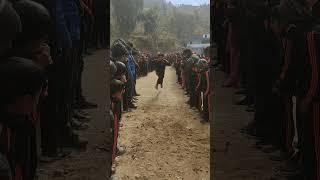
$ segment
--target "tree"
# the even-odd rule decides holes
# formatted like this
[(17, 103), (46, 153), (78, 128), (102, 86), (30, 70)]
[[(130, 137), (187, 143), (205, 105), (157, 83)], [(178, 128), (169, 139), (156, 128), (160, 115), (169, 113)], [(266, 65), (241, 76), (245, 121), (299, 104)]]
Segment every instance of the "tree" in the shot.
[(155, 7), (151, 9), (145, 11), (142, 16), (142, 20), (144, 25), (144, 33), (149, 35), (153, 35), (156, 32), (158, 19), (159, 17), (159, 8)]
[(170, 21), (170, 31), (174, 34), (175, 34), (177, 38), (182, 40), (183, 41), (187, 41), (193, 34), (196, 26), (196, 22), (194, 16), (189, 14), (178, 12), (174, 10), (173, 13), (173, 15)]
[(139, 14), (141, 13), (143, 9), (143, 5), (144, 1), (142, 0), (111, 0), (111, 3), (113, 7), (113, 13), (119, 33), (121, 36), (128, 37), (134, 30), (135, 29)]

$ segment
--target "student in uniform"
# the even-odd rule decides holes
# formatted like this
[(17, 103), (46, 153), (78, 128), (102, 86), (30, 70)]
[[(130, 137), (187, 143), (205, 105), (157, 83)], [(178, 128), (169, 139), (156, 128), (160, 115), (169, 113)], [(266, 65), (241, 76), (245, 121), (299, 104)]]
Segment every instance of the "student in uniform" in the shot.
[(122, 99), (122, 94), (124, 86), (124, 85), (120, 80), (114, 79), (113, 79), (110, 84), (110, 90), (111, 100), (112, 106), (111, 106), (113, 113), (114, 118), (113, 139), (112, 158), (113, 166), (114, 164), (115, 158), (117, 155), (121, 155), (124, 152), (123, 149), (119, 148), (119, 144), (117, 142), (118, 138), (119, 122), (119, 115), (116, 107), (116, 103)]
[[(52, 23), (50, 15), (47, 9), (40, 4), (33, 1), (26, 0), (22, 0), (14, 3), (13, 5), (15, 9), (21, 18), (22, 26), (22, 31), (18, 35), (17, 39), (13, 45), (12, 55), (19, 57), (27, 58), (31, 60), (44, 70), (47, 70), (48, 66), (52, 63), (50, 52), (50, 48), (48, 44), (49, 35), (52, 28)], [(40, 157), (41, 152), (41, 145), (43, 144), (42, 148), (45, 153), (51, 149), (51, 145), (48, 146), (49, 143), (55, 144), (55, 142), (48, 138), (54, 139), (56, 135), (53, 129), (53, 125), (48, 118), (41, 118), (40, 112), (43, 107), (43, 102), (47, 95), (48, 84), (46, 83), (41, 94), (39, 106), (37, 110), (33, 114), (34, 121), (34, 125), (37, 141), (35, 145), (38, 157)], [(42, 122), (40, 124), (40, 117)], [(43, 139), (40, 137), (44, 137)]]
[(204, 123), (209, 121), (209, 108), (208, 110), (209, 102), (209, 98), (208, 100), (209, 94), (209, 85), (210, 87), (209, 80), (209, 71), (208, 64), (207, 60), (201, 58), (197, 64), (197, 71), (199, 74), (199, 78), (198, 83), (196, 89), (196, 91), (200, 91), (202, 94), (202, 98), (200, 102), (203, 102), (200, 104), (203, 104), (203, 107), (201, 112)]
[[(13, 5), (6, 0), (0, 0), (0, 26), (3, 27), (7, 27), (5, 28), (1, 28), (0, 31), (0, 62), (5, 61), (5, 56), (7, 56), (8, 52), (12, 47), (13, 42), (17, 35), (21, 30), (21, 22), (19, 16), (16, 12), (12, 6)], [(7, 180), (13, 180), (12, 171), (7, 157), (5, 153), (1, 151), (0, 154), (0, 179)], [(2, 134), (2, 130), (3, 130), (2, 126), (0, 126), (0, 134)], [(3, 114), (0, 114), (0, 119), (4, 118)], [(2, 148), (3, 145), (0, 146)]]
[(1, 152), (6, 155), (9, 162), (13, 179), (22, 179), (31, 180), (35, 178), (37, 164), (36, 160), (37, 156), (33, 144), (36, 142), (33, 123), (33, 118), (30, 118), (30, 114), (36, 111), (39, 101), (40, 94), (45, 83), (45, 76), (43, 70), (31, 60), (20, 58), (9, 58), (0, 63), (0, 81), (3, 86), (0, 91), (1, 97), (0, 107), (1, 115), (0, 121), (1, 127)]
[(159, 85), (160, 85), (162, 89), (163, 87), (163, 81), (165, 74), (165, 69), (167, 65), (170, 65), (168, 61), (165, 59), (164, 58), (164, 54), (159, 53), (156, 61), (156, 73), (158, 77), (155, 87), (157, 90)]
[(189, 99), (190, 105), (190, 107), (193, 108), (195, 107), (196, 109), (199, 105), (199, 93), (197, 93), (196, 89), (198, 82), (198, 78), (196, 70), (196, 66), (199, 60), (199, 56), (197, 55), (192, 55), (190, 59), (188, 60), (190, 68), (189, 85), (188, 84), (189, 88), (190, 100)]

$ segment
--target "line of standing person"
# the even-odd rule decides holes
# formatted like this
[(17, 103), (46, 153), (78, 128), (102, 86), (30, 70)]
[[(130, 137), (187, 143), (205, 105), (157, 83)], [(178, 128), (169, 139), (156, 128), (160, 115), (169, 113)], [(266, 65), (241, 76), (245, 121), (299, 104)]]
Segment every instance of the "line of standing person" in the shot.
[[(215, 41), (218, 46), (218, 61), (220, 68), (229, 75), (223, 86), (241, 88), (236, 94), (243, 94), (244, 98), (235, 104), (240, 105), (248, 105), (247, 111), (254, 112), (254, 120), (244, 131), (258, 138), (257, 146), (272, 145), (271, 149), (264, 151), (269, 152), (276, 152), (280, 150), (277, 156), (271, 156), (271, 160), (285, 161), (287, 165), (278, 169), (288, 172), (290, 177), (298, 179), (316, 180), (320, 179), (319, 126), (319, 75), (320, 53), (319, 8), (320, 4), (318, 0), (305, 1), (291, 0), (281, 1), (238, 1), (218, 2), (214, 4), (216, 20), (214, 26)], [(297, 137), (297, 141), (294, 145), (294, 137)]]
[(192, 109), (193, 108), (198, 109), (201, 114), (202, 120), (201, 122), (209, 122), (210, 99), (210, 96), (212, 92), (210, 88), (209, 73), (210, 57), (210, 53), (209, 51), (210, 47), (206, 48), (205, 49), (201, 59), (200, 56), (194, 53), (189, 49), (185, 49), (182, 53), (178, 53), (171, 55), (169, 55), (170, 59), (173, 59), (173, 64), (176, 70), (177, 78), (177, 83), (179, 83), (185, 91), (185, 95), (189, 97), (188, 103)]
[[(92, 1), (79, 0), (33, 0), (0, 0), (0, 26), (5, 28), (0, 29), (0, 73), (2, 86), (1, 90), (0, 131), (1, 168), (0, 179), (10, 180), (14, 179), (33, 180), (36, 176), (36, 171), (39, 161), (50, 162), (67, 157), (71, 152), (65, 149), (66, 147), (79, 149), (86, 148), (88, 141), (77, 134), (74, 130), (83, 130), (89, 127), (86, 123), (91, 120), (89, 114), (82, 110), (97, 107), (95, 103), (87, 102), (82, 93), (81, 83), (83, 67), (83, 54), (88, 42), (89, 28), (84, 22), (88, 22), (86, 15), (90, 14), (90, 3), (92, 2), (92, 10), (95, 17), (92, 23), (96, 26), (96, 40), (101, 42), (103, 48), (107, 46), (106, 28), (101, 26), (107, 27), (107, 1), (96, 0)], [(99, 20), (100, 24), (95, 22)]]

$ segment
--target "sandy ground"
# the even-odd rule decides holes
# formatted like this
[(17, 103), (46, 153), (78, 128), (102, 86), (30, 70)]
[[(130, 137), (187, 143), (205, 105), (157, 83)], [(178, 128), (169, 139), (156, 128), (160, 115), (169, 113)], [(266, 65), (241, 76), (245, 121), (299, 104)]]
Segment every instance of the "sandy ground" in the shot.
[(280, 174), (276, 169), (284, 163), (270, 160), (270, 157), (274, 154), (266, 153), (262, 149), (257, 149), (255, 145), (257, 141), (255, 138), (241, 133), (241, 129), (245, 127), (253, 118), (254, 113), (249, 113), (245, 111), (246, 107), (233, 105), (233, 103), (239, 99), (239, 95), (234, 95), (235, 89), (229, 88), (222, 88), (222, 83), (225, 78), (223, 72), (214, 72), (215, 81), (214, 83), (215, 87), (213, 121), (211, 124), (212, 132), (212, 147), (213, 159), (212, 168), (214, 168), (214, 180), (282, 180), (286, 178)]
[(73, 151), (70, 157), (51, 163), (40, 164), (40, 169), (39, 167), (40, 175), (39, 180), (105, 180), (110, 172), (110, 165), (109, 165), (111, 156), (110, 149), (110, 133), (108, 133), (109, 124), (107, 120), (105, 111), (107, 95), (107, 75), (105, 58), (106, 54), (106, 50), (100, 50), (93, 55), (85, 58), (85, 68), (83, 74), (83, 88), (84, 94), (90, 102), (94, 102), (98, 104), (98, 109), (88, 110), (92, 119), (89, 123), (89, 129), (78, 132), (81, 136), (89, 140), (89, 141), (86, 151)]
[(154, 85), (156, 78), (155, 73), (151, 73), (146, 77), (137, 80), (137, 90), (141, 95), (137, 103), (138, 109), (125, 114), (121, 123), (122, 125), (120, 132), (119, 143), (126, 148), (126, 153), (117, 158), (115, 177), (120, 180), (135, 179), (158, 180), (173, 179), (196, 180), (209, 180), (210, 166), (209, 154), (210, 148), (209, 124), (202, 124), (198, 113), (194, 110), (190, 109), (186, 104), (187, 99), (184, 95), (183, 91), (176, 83), (176, 75), (173, 68), (167, 67), (163, 89), (155, 90)]

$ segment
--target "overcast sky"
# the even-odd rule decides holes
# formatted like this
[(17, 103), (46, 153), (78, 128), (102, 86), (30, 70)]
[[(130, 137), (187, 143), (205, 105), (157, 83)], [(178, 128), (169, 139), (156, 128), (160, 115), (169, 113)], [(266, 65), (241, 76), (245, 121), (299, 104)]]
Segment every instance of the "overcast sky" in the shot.
[(193, 5), (197, 6), (203, 4), (209, 4), (210, 2), (210, 0), (166, 0), (167, 2), (171, 1), (173, 5), (174, 3), (174, 5), (181, 4), (186, 4)]

